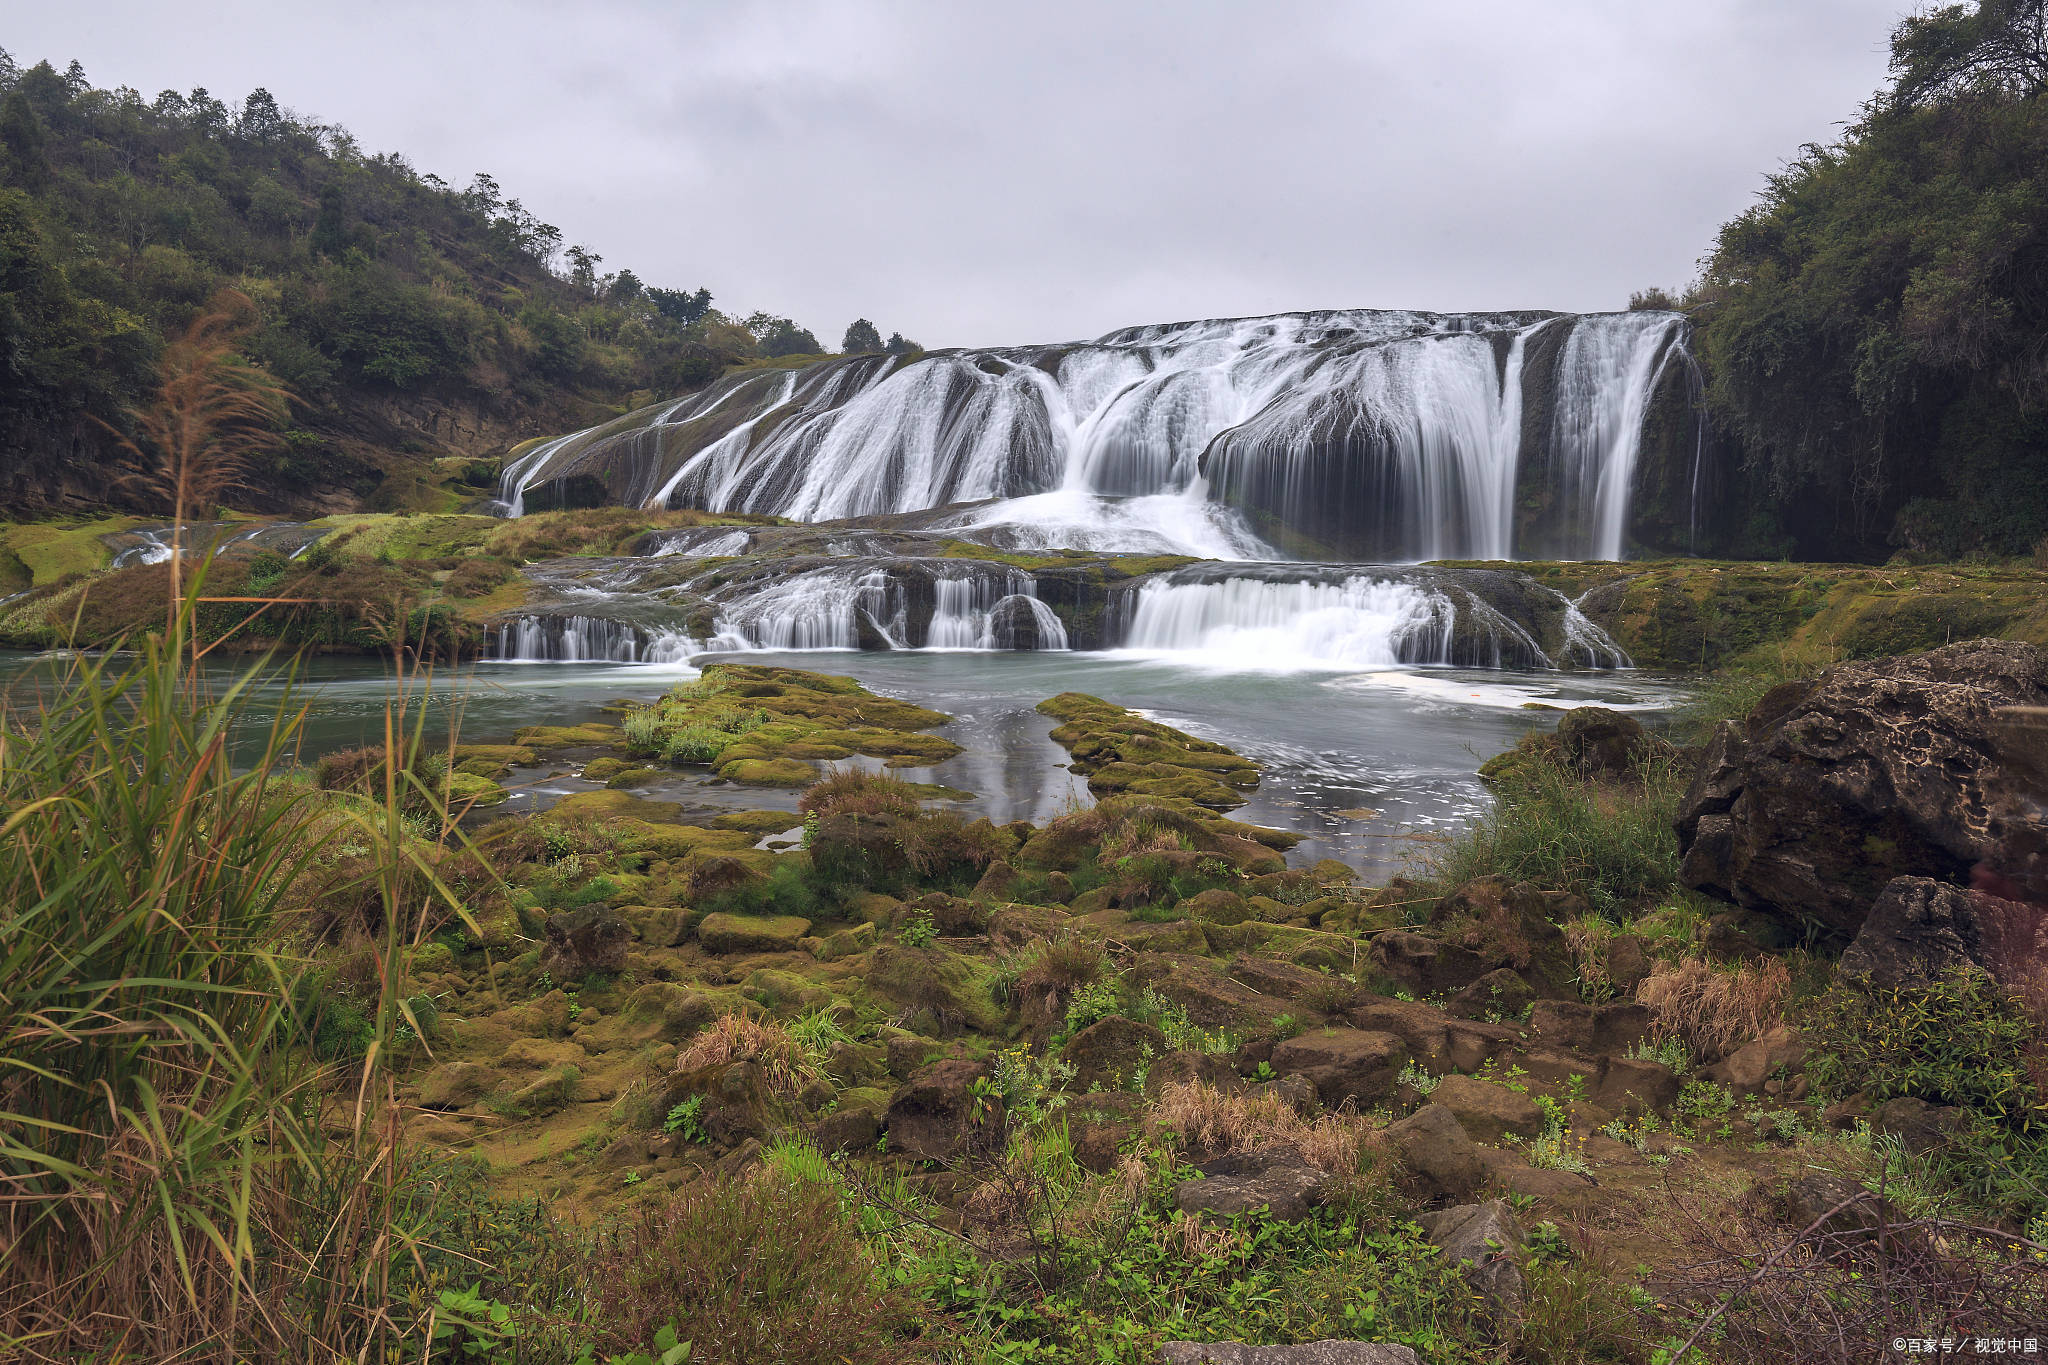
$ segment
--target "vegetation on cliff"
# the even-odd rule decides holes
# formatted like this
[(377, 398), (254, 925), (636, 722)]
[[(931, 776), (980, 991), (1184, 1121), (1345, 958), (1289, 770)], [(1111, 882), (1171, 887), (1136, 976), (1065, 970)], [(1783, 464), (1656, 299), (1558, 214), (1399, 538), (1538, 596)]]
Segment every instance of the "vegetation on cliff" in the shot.
[(1739, 445), (1749, 528), (1733, 537), (1755, 554), (1782, 535), (1793, 558), (1883, 559), (1896, 550), (1921, 559), (2025, 555), (2048, 536), (2048, 358), (2039, 341), (2048, 326), (2048, 13), (2041, 0), (1986, 0), (1905, 17), (1892, 37), (1891, 87), (1875, 95), (1837, 143), (1809, 146), (1770, 179), (1759, 203), (1726, 226), (1688, 298), (1715, 414)]
[(707, 291), (650, 287), (629, 270), (600, 274), (601, 257), (571, 244), (483, 173), (459, 190), (394, 153), (368, 154), (345, 129), (297, 117), (261, 88), (233, 107), (203, 89), (156, 95), (94, 88), (77, 62), (61, 73), (45, 61), (23, 70), (0, 50), (0, 368), (0, 447), (12, 456), (0, 484), (0, 509), (123, 506), (102, 475), (129, 406), (152, 385), (163, 349), (224, 285), (253, 298), (260, 320), (242, 348), (296, 399), (282, 442), (232, 495), (237, 507), (427, 505), (466, 461), (498, 452), (535, 429), (565, 429), (603, 418), (638, 398), (696, 388), (740, 360), (823, 351), (815, 337), (785, 317), (721, 314)]

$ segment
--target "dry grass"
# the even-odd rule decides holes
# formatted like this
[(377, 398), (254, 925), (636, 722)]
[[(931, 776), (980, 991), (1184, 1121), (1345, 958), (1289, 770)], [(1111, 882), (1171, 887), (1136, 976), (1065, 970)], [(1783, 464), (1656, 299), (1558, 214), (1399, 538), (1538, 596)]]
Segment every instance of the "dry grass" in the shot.
[(1310, 1120), (1275, 1094), (1235, 1094), (1198, 1082), (1173, 1083), (1163, 1088), (1153, 1113), (1154, 1122), (1177, 1133), (1189, 1151), (1211, 1158), (1237, 1151), (1279, 1146), (1294, 1148), (1308, 1163), (1333, 1174), (1349, 1176), (1380, 1163), (1380, 1141), (1369, 1120), (1357, 1115), (1321, 1114)]
[(1615, 927), (1610, 921), (1594, 916), (1585, 916), (1562, 925), (1565, 942), (1574, 962), (1582, 997), (1589, 1001), (1606, 1000), (1615, 993), (1607, 967), (1608, 946), (1615, 934)]
[(1783, 960), (1772, 958), (1722, 967), (1695, 956), (1672, 962), (1659, 962), (1637, 991), (1637, 1000), (1653, 1008), (1653, 1028), (1658, 1038), (1679, 1038), (1695, 1058), (1710, 1060), (1724, 1056), (1781, 1024), (1792, 983), (1790, 970)]
[(741, 1014), (721, 1015), (680, 1050), (675, 1069), (678, 1075), (747, 1060), (761, 1067), (773, 1092), (791, 1098), (819, 1074), (815, 1062), (801, 1042), (778, 1022), (757, 1019)]

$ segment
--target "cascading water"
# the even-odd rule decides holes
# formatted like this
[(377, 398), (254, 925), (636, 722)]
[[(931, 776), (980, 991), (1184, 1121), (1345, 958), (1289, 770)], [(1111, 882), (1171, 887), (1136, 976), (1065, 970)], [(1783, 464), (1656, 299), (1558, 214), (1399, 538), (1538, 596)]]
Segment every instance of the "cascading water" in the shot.
[(1019, 648), (1058, 651), (1069, 649), (1066, 628), (1049, 606), (1038, 600), (1036, 581), (1028, 574), (1012, 569), (1003, 580), (980, 577), (957, 579), (940, 578), (934, 582), (935, 607), (923, 648), (939, 650), (1006, 650)]
[[(1642, 427), (1661, 363), (1685, 325), (1676, 313), (1438, 315), (1360, 310), (1136, 328), (1075, 345), (834, 359), (793, 372), (742, 372), (705, 390), (536, 447), (505, 468), (500, 507), (519, 516), (531, 490), (638, 505), (768, 513), (811, 522), (987, 503), (954, 524), (1033, 531), (1094, 549), (1173, 550), (1216, 558), (1275, 558), (1275, 543), (1303, 555), (1388, 559), (1513, 557), (1517, 472), (1535, 446), (1549, 444), (1563, 473), (1557, 516), (1572, 557), (1620, 555)], [(1528, 431), (1531, 409), (1551, 415), (1548, 432)], [(1529, 383), (1542, 383), (1544, 402), (1530, 408)], [(1531, 359), (1537, 338), (1545, 340), (1545, 364)]]
[(581, 615), (550, 616), (528, 615), (503, 624), (491, 633), (488, 655), (495, 660), (533, 662), (641, 662), (644, 642), (637, 628), (615, 620)]
[(1616, 560), (1623, 557), (1629, 506), (1646, 413), (1662, 371), (1676, 347), (1685, 320), (1673, 314), (1639, 312), (1583, 318), (1572, 330), (1560, 359), (1551, 435), (1561, 508), (1587, 550), (1580, 558)]

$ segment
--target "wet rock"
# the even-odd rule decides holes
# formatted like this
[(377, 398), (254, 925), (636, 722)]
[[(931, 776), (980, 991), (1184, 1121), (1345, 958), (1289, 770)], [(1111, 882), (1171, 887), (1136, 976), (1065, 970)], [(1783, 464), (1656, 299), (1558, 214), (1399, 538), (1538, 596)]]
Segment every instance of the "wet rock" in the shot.
[(622, 914), (608, 906), (596, 905), (551, 915), (545, 923), (545, 943), (540, 964), (558, 980), (575, 981), (592, 974), (615, 974), (624, 968), (627, 951), (634, 933)]
[(707, 952), (719, 954), (759, 953), (797, 950), (802, 939), (809, 933), (811, 921), (797, 916), (744, 916), (720, 912), (707, 915), (698, 926), (697, 938)]
[(1417, 1219), (1431, 1243), (1441, 1249), (1446, 1260), (1460, 1265), (1466, 1278), (1489, 1304), (1498, 1321), (1510, 1323), (1516, 1320), (1523, 1301), (1525, 1288), (1520, 1262), (1523, 1237), (1505, 1201), (1494, 1200), (1420, 1215)]
[(1324, 1104), (1333, 1108), (1348, 1101), (1365, 1109), (1391, 1093), (1399, 1072), (1410, 1056), (1403, 1040), (1390, 1033), (1345, 1028), (1315, 1030), (1277, 1044), (1270, 1062), (1276, 1074), (1300, 1075), (1311, 1081)]
[(1686, 884), (1746, 907), (1788, 919), (1812, 921), (1846, 936), (1856, 935), (1883, 889), (1897, 876), (1963, 883), (1973, 867), (2001, 853), (1991, 814), (2002, 767), (1993, 713), (2000, 707), (2048, 705), (2048, 654), (2028, 644), (1982, 639), (1910, 656), (1839, 665), (1808, 681), (1784, 684), (1764, 696), (1743, 721), (1724, 723), (1708, 747), (1676, 819)]
[(1124, 1089), (1142, 1068), (1171, 1050), (1163, 1033), (1154, 1026), (1113, 1015), (1095, 1022), (1070, 1038), (1060, 1051), (1060, 1059), (1076, 1069), (1070, 1088), (1085, 1091), (1098, 1086), (1109, 1089)]
[(1507, 1134), (1533, 1138), (1544, 1130), (1543, 1114), (1526, 1094), (1513, 1091), (1505, 1086), (1465, 1076), (1452, 1075), (1442, 1078), (1430, 1095), (1431, 1102), (1450, 1111), (1474, 1141), (1498, 1144)]
[(1163, 1365), (1417, 1365), (1418, 1358), (1409, 1346), (1331, 1339), (1296, 1345), (1251, 1345), (1235, 1342), (1162, 1342)]
[(1484, 1170), (1475, 1144), (1457, 1119), (1447, 1108), (1428, 1103), (1386, 1129), (1387, 1139), (1399, 1155), (1408, 1182), (1427, 1195), (1453, 1200), (1469, 1199), (1484, 1179)]
[(980, 1064), (957, 1059), (941, 1061), (923, 1068), (899, 1089), (891, 1099), (886, 1119), (892, 1151), (916, 1158), (943, 1161), (964, 1154), (979, 1137), (1000, 1134), (1004, 1125), (1000, 1101), (990, 1096), (979, 1104), (973, 1092), (974, 1082), (987, 1074)]
[(1858, 934), (1840, 959), (1838, 974), (1884, 987), (1922, 987), (1959, 968), (1982, 968), (2000, 980), (2014, 985), (2048, 958), (2048, 908), (2027, 905), (1926, 878), (1899, 877), (1885, 885)]

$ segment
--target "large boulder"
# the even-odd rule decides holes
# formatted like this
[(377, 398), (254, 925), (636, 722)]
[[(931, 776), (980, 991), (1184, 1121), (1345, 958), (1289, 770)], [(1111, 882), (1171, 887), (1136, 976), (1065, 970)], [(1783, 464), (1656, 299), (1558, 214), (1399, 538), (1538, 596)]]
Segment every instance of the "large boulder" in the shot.
[(1857, 933), (1885, 885), (1900, 876), (1966, 883), (1974, 866), (1998, 861), (2003, 848), (1992, 818), (2002, 780), (1998, 707), (2048, 705), (2048, 653), (2018, 641), (1980, 640), (1915, 655), (1839, 665), (1810, 680), (1785, 684), (1766, 694), (1743, 721), (1724, 723), (1713, 738), (1685, 796), (1676, 823), (1686, 884), (1742, 906), (1785, 919), (1811, 921), (1849, 937)]
[(923, 1160), (946, 1161), (963, 1155), (980, 1139), (1002, 1134), (1003, 1126), (1002, 1105), (998, 1099), (976, 1095), (974, 1083), (986, 1075), (984, 1066), (958, 1059), (941, 1061), (924, 1068), (894, 1094), (888, 1107), (886, 1122), (892, 1151)]
[(1423, 1194), (1455, 1201), (1469, 1198), (1486, 1178), (1478, 1147), (1449, 1109), (1430, 1102), (1386, 1129), (1386, 1137), (1400, 1158), (1406, 1182)]
[(707, 952), (722, 954), (763, 953), (797, 950), (812, 926), (810, 920), (795, 916), (748, 916), (720, 912), (707, 915), (698, 926), (698, 940)]
[(1115, 1015), (1100, 1020), (1077, 1033), (1062, 1047), (1059, 1059), (1076, 1068), (1071, 1087), (1082, 1092), (1094, 1088), (1122, 1089), (1153, 1060), (1165, 1056), (1172, 1048), (1158, 1028)]
[(1314, 1084), (1321, 1101), (1332, 1109), (1348, 1101), (1365, 1109), (1391, 1094), (1399, 1073), (1410, 1056), (1407, 1046), (1394, 1034), (1369, 1030), (1325, 1028), (1278, 1043), (1269, 1062), (1278, 1075), (1301, 1075)]
[(1958, 968), (1982, 968), (2000, 980), (2013, 984), (2048, 960), (2048, 908), (2024, 904), (1928, 878), (1900, 877), (1886, 884), (1857, 935), (1841, 957), (1838, 970), (1844, 977), (1863, 979), (1882, 987), (1921, 987)]
[(1506, 1086), (1469, 1077), (1453, 1075), (1442, 1078), (1431, 1092), (1431, 1104), (1447, 1109), (1474, 1140), (1497, 1144), (1510, 1134), (1520, 1137), (1535, 1137), (1543, 1131), (1545, 1122), (1542, 1112), (1527, 1095), (1510, 1089)]
[(1203, 1165), (1203, 1179), (1184, 1182), (1176, 1189), (1176, 1206), (1183, 1212), (1225, 1219), (1263, 1209), (1270, 1217), (1285, 1221), (1303, 1220), (1322, 1202), (1329, 1177), (1308, 1163), (1292, 1148), (1275, 1148), (1234, 1154)]

